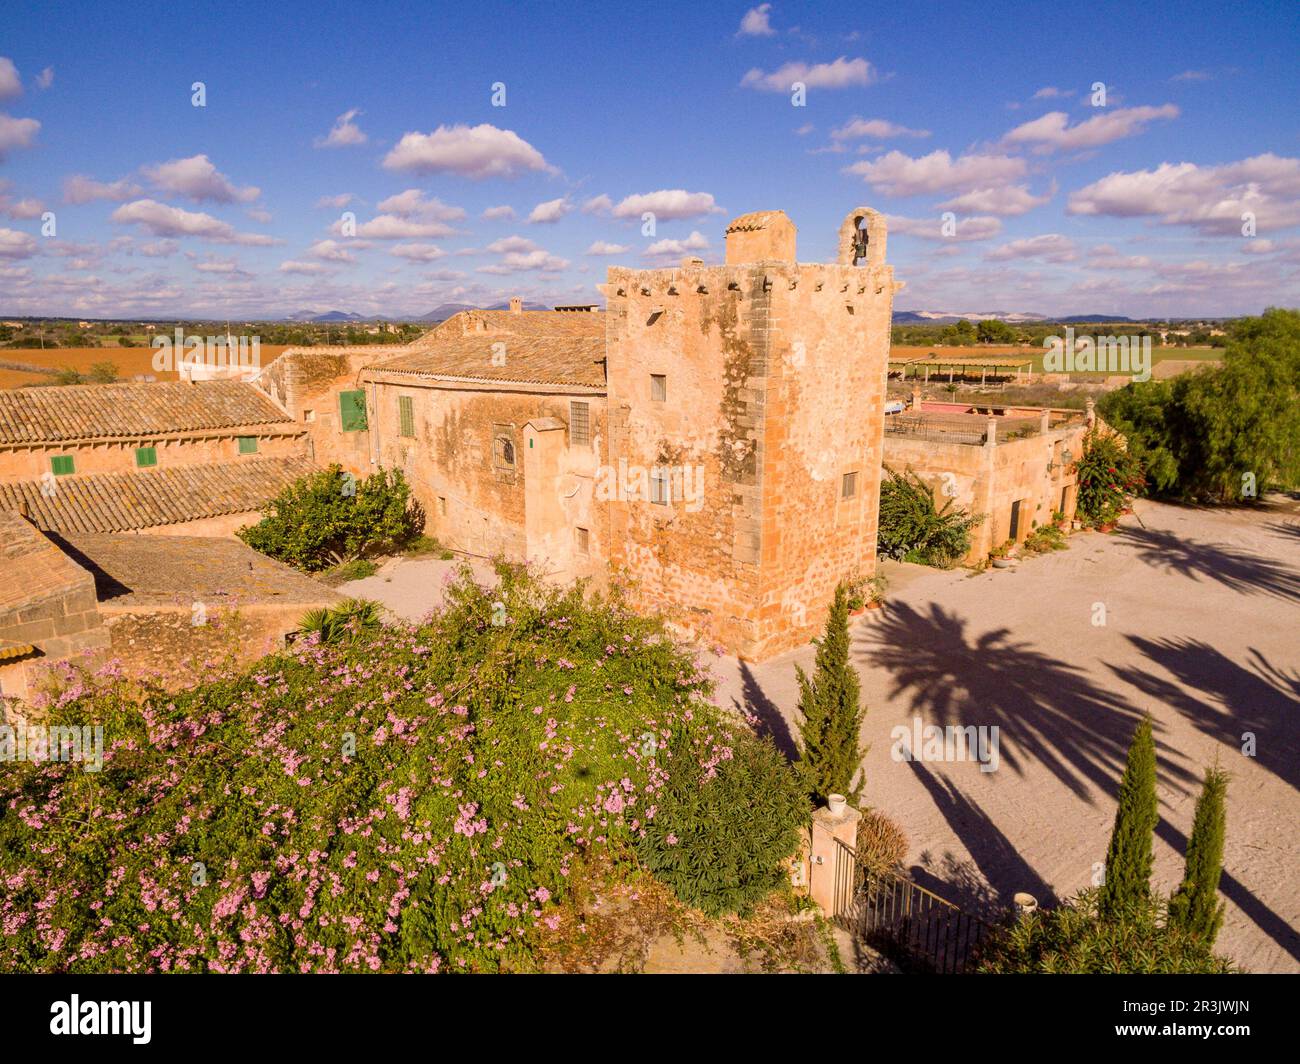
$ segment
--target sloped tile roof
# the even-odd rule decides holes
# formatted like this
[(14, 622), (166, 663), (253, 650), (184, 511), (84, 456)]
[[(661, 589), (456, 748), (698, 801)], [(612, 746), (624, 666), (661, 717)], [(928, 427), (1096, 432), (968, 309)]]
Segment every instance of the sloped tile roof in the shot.
[(169, 433), (292, 424), (292, 418), (277, 407), (267, 395), (249, 383), (235, 381), (165, 382), (61, 386), (0, 390), (0, 444), (47, 443), (92, 439), (126, 439)]
[(67, 556), (41, 532), (12, 508), (0, 504), (0, 614), (54, 595), (63, 594), (88, 586), (88, 573)]
[(506, 333), (518, 336), (589, 338), (604, 338), (606, 317), (603, 311), (588, 312), (524, 311), (516, 314), (506, 310), (470, 310), (457, 313), (412, 342), (411, 348), (420, 348), (438, 344), (449, 338), (478, 335), (485, 333)]
[(247, 458), (229, 462), (111, 473), (58, 477), (54, 496), (42, 495), (42, 479), (0, 485), (0, 510), (25, 511), (39, 529), (63, 533), (126, 531), (259, 510), (293, 480), (316, 470), (309, 458)]
[(604, 389), (606, 382), (604, 365), (605, 341), (602, 328), (600, 336), (563, 336), (516, 334), (497, 332), (445, 337), (430, 345), (410, 348), (407, 354), (367, 367), (367, 374), (398, 374), (444, 380), (580, 386)]

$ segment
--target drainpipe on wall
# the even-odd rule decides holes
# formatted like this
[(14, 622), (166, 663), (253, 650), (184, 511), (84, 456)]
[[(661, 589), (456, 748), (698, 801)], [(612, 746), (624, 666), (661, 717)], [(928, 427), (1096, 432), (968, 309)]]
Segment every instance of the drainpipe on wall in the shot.
[(378, 431), (379, 421), (379, 412), (377, 396), (377, 382), (371, 381), (371, 405), (374, 412), (373, 425), (368, 419), (368, 435), (370, 439), (371, 465), (376, 467), (379, 463), (379, 435)]

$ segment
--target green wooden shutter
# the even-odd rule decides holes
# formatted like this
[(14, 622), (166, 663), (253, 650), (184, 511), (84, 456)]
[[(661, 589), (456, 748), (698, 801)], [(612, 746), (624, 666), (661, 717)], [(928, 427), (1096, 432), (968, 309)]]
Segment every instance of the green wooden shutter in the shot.
[(59, 455), (51, 457), (51, 466), (53, 474), (57, 476), (72, 474), (75, 472), (74, 459), (72, 455)]
[(135, 449), (136, 466), (141, 468), (156, 466), (157, 462), (155, 447), (143, 447)]
[(399, 410), (399, 434), (404, 437), (414, 437), (413, 399), (408, 396), (398, 396)]
[(257, 453), (258, 449), (258, 442), (256, 437), (246, 436), (238, 437), (238, 454), (250, 454)]
[(346, 432), (366, 430), (368, 427), (365, 396), (364, 390), (344, 391), (339, 394), (339, 402), (342, 431)]

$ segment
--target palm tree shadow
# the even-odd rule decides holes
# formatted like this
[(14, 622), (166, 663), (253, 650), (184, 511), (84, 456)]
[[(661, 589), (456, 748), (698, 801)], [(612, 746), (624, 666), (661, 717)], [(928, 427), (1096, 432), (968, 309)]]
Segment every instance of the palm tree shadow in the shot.
[(1300, 671), (1286, 671), (1252, 648), (1247, 664), (1238, 663), (1204, 642), (1185, 638), (1151, 640), (1129, 635), (1129, 641), (1151, 661), (1160, 664), (1172, 679), (1153, 675), (1148, 669), (1110, 667), (1116, 676), (1159, 701), (1172, 706), (1204, 734), (1231, 748), (1242, 748), (1248, 734), (1256, 738), (1253, 755), (1262, 767), (1300, 791)]
[(1030, 891), (1042, 904), (1055, 905), (1058, 901), (1055, 892), (1024, 859), (988, 815), (948, 780), (936, 777), (922, 761), (914, 760), (908, 763), (953, 831), (970, 852), (974, 867), (946, 852), (939, 863), (924, 851), (920, 864), (912, 868), (911, 875), (917, 882), (969, 912), (994, 919), (1008, 908), (1010, 896), (1017, 891)]
[(1141, 527), (1125, 526), (1116, 534), (1138, 548), (1138, 558), (1152, 567), (1177, 573), (1195, 580), (1210, 580), (1239, 593), (1262, 594), (1300, 602), (1300, 571), (1274, 560), (1227, 545), (1197, 541), (1169, 531)]
[[(1094, 789), (1110, 796), (1122, 774), (1129, 744), (1143, 712), (1116, 693), (1094, 684), (1083, 669), (1060, 661), (1011, 636), (1008, 629), (995, 629), (973, 638), (967, 635), (965, 621), (935, 602), (924, 612), (906, 604), (893, 605), (881, 622), (866, 630), (854, 649), (867, 664), (882, 666), (892, 673), (891, 699), (908, 699), (913, 713), (938, 726), (994, 726), (999, 729), (1001, 760), (1018, 775), (1024, 775), (1030, 762), (1038, 762), (1084, 801), (1094, 805)], [(1173, 752), (1157, 739), (1162, 778), (1186, 790), (1196, 782), (1191, 772), (1172, 760)]]

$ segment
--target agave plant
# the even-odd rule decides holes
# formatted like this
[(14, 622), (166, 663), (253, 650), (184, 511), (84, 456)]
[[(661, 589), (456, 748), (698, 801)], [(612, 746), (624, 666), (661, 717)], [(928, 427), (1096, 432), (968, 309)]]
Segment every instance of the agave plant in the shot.
[(305, 613), (301, 619), (297, 630), (300, 635), (317, 634), (321, 643), (334, 643), (352, 639), (380, 628), (382, 624), (380, 604), (373, 600), (349, 598), (331, 607), (316, 608)]

